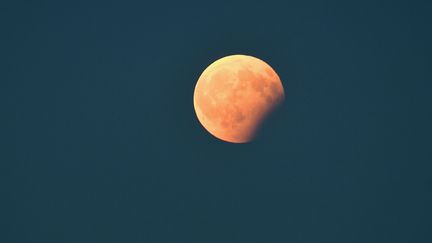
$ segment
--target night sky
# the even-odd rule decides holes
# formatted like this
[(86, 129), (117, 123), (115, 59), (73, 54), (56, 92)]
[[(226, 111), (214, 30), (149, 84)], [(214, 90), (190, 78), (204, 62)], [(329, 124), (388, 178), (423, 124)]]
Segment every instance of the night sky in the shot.
[[(0, 166), (0, 243), (118, 242), (179, 243), (294, 243), (432, 242), (432, 47), (432, 4), (428, 1), (310, 1), (272, 3), (268, 1), (235, 3), (219, 1), (192, 4), (181, 2), (147, 3), (143, 1), (10, 1), (0, 6), (1, 60), (0, 84), (4, 128)], [(216, 59), (233, 54), (244, 54), (258, 57), (271, 65), (282, 79), (286, 96), (284, 105), (268, 120), (255, 141), (247, 144), (230, 144), (214, 138), (198, 122), (193, 107), (194, 86), (201, 72)]]

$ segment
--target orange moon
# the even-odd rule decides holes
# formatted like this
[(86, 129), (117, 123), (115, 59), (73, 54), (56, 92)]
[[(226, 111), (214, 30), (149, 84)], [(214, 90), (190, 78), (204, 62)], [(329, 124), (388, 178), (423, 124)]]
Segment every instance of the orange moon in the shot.
[(255, 57), (244, 55), (230, 55), (217, 60), (207, 67), (200, 76), (195, 87), (193, 100), (195, 111), (199, 121), (207, 131), (216, 137), (227, 142), (238, 143), (244, 143), (249, 142), (253, 139), (266, 116), (283, 101), (285, 96), (281, 80), (275, 71), (265, 62)]

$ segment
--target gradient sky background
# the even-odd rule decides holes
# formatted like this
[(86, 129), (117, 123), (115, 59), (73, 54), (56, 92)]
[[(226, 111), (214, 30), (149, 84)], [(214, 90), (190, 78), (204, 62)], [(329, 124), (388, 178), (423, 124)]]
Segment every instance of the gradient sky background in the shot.
[[(10, 136), (3, 144), (5, 159), (0, 162), (0, 242), (117, 242), (251, 243), (256, 242), (380, 242), (432, 242), (432, 188), (431, 111), (432, 65), (431, 1), (310, 1), (279, 3), (261, 2), (230, 3), (221, 1), (197, 4), (175, 3), (148, 4), (143, 1), (70, 1), (11, 1), (0, 8), (2, 55), (1, 90), (6, 91), (1, 100), (6, 105), (4, 122)], [(253, 143), (241, 145), (228, 144), (214, 138), (201, 127), (194, 113), (192, 99), (194, 86), (201, 72), (214, 60), (229, 54), (248, 54), (264, 59), (277, 71), (285, 86), (286, 102)]]

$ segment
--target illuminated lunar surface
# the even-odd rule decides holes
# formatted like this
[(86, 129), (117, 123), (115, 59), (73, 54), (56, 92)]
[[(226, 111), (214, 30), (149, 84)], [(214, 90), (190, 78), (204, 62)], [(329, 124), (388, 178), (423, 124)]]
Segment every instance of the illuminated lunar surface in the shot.
[(253, 140), (261, 124), (268, 114), (284, 100), (284, 90), (280, 79), (276, 72), (265, 62), (255, 57), (243, 55), (233, 55), (219, 59), (206, 68), (199, 78), (194, 91), (194, 108), (199, 121), (209, 133), (222, 140), (234, 143), (245, 143)]

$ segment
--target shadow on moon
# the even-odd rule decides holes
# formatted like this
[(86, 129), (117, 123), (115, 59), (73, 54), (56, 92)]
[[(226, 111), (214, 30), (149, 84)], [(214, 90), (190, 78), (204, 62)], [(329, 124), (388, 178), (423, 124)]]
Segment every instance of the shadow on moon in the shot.
[(284, 102), (282, 102), (273, 108), (266, 116), (257, 130), (255, 137), (252, 142), (266, 143), (277, 140), (283, 139), (284, 134), (283, 131), (286, 130), (286, 120), (285, 122), (286, 117), (285, 106)]

